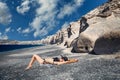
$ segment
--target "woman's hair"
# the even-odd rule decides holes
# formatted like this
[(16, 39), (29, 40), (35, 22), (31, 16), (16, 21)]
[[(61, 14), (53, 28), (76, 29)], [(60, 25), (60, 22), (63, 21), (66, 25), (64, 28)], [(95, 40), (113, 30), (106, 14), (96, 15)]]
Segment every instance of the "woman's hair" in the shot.
[(61, 55), (61, 57), (64, 61), (68, 61), (68, 57), (64, 56)]

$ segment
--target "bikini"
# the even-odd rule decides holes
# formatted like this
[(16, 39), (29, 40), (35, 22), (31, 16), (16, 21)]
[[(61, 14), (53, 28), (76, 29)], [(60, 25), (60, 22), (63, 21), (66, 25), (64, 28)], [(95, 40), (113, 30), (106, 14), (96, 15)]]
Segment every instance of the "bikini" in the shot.
[[(53, 57), (55, 58), (51, 58), (53, 59), (53, 64), (55, 62), (59, 62), (61, 60), (57, 57)], [(47, 63), (46, 62), (46, 60), (44, 58), (43, 61), (44, 59), (43, 64)]]
[(54, 59), (53, 57), (53, 61), (58, 62), (61, 60), (57, 57), (55, 57)]

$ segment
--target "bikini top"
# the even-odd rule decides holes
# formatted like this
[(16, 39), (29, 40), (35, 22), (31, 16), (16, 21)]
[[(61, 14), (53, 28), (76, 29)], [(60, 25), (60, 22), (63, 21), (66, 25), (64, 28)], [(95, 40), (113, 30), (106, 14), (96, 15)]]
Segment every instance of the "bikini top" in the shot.
[(61, 60), (57, 57), (55, 57), (54, 56), (53, 61), (57, 61), (56, 62)]
[[(64, 58), (64, 61), (68, 61), (68, 57), (64, 56), (60, 56), (62, 57), (63, 60)], [(61, 60), (57, 57), (55, 57), (54, 56), (53, 61), (57, 61), (56, 62)]]

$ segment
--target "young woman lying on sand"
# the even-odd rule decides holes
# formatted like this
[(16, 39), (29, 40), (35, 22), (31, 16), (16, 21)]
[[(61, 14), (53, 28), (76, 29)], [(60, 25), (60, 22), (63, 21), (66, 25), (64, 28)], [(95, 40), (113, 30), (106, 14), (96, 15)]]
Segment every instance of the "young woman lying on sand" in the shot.
[(30, 62), (29, 63), (29, 64), (26, 69), (26, 70), (30, 69), (35, 61), (37, 61), (41, 64), (53, 64), (58, 65), (67, 64), (71, 63), (78, 62), (78, 59), (68, 59), (67, 57), (63, 57), (61, 54), (61, 58), (56, 57), (54, 58), (44, 58), (46, 59), (39, 57), (41, 56), (39, 56), (35, 54), (34, 54)]

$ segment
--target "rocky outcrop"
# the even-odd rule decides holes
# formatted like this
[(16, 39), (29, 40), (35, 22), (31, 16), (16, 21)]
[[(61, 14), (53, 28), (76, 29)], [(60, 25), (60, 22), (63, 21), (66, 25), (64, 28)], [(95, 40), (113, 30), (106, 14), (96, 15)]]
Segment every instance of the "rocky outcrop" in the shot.
[[(101, 6), (98, 7), (82, 17), (81, 19), (75, 22), (70, 23), (71, 27), (72, 35), (68, 37), (68, 34), (67, 29), (63, 29), (56, 34), (51, 36), (53, 36), (54, 37), (47, 39), (49, 38), (47, 38), (43, 40), (50, 44), (52, 43), (56, 44), (67, 45), (68, 49), (70, 47), (72, 47), (72, 52), (82, 53), (87, 52), (93, 52), (97, 54), (113, 53), (119, 51), (120, 49), (120, 38), (119, 34), (120, 28), (120, 1), (118, 0), (109, 0), (109, 1)], [(50, 43), (49, 40), (51, 39), (52, 39)], [(62, 36), (61, 38), (60, 36), (61, 34)], [(59, 35), (58, 34), (59, 32)]]
[(73, 47), (71, 51), (72, 52), (82, 53), (89, 52), (91, 50), (92, 46), (92, 42), (90, 41), (91, 40), (86, 37), (82, 36), (77, 38), (76, 37), (75, 41), (73, 41), (72, 45)]
[[(104, 53), (105, 54), (106, 53), (107, 54), (107, 53), (113, 53), (119, 50), (120, 48), (116, 48), (115, 45), (118, 46), (120, 42), (120, 36), (118, 36), (119, 38), (117, 38), (117, 40), (116, 40), (116, 36), (113, 35), (113, 34), (110, 35), (111, 32), (116, 34), (116, 35), (119, 34), (119, 31), (117, 33), (116, 30), (120, 30), (120, 14), (118, 14), (120, 10), (120, 8), (119, 8), (118, 4), (119, 5), (120, 1), (117, 0), (112, 0), (111, 2), (109, 2), (103, 5), (103, 6), (101, 6), (99, 8), (97, 8), (84, 16), (87, 18), (87, 22), (88, 22), (89, 26), (86, 30), (80, 34), (78, 40), (76, 40), (76, 43), (78, 43), (78, 44), (77, 44), (73, 46), (74, 52), (81, 52), (79, 51), (81, 49), (81, 47), (77, 48), (78, 45), (80, 46), (80, 45), (83, 45), (83, 43), (78, 43), (79, 41), (83, 40), (83, 38), (81, 38), (81, 36), (87, 37), (85, 38), (84, 39), (86, 39), (87, 38), (87, 40), (89, 40), (90, 42), (93, 42), (87, 45), (88, 48), (90, 48), (90, 49), (88, 49), (90, 53), (91, 52), (91, 50), (94, 50), (94, 53), (96, 53), (96, 54), (101, 54)], [(112, 39), (115, 39), (117, 42), (114, 41), (111, 41), (111, 39), (106, 38), (104, 40), (100, 38), (102, 38), (105, 37), (107, 33), (107, 36), (112, 36)], [(112, 43), (111, 45), (108, 45), (108, 46), (107, 45), (105, 46), (105, 42), (106, 42), (106, 44), (109, 44)], [(83, 48), (85, 49), (86, 44), (84, 45), (84, 47), (82, 47)], [(117, 6), (113, 8), (112, 6), (115, 5)], [(103, 10), (103, 13), (101, 13), (101, 10)], [(87, 52), (87, 50), (84, 50), (84, 52)], [(102, 14), (103, 16), (100, 16), (100, 14)], [(109, 9), (106, 9), (107, 6)], [(112, 45), (112, 44), (115, 44), (115, 45)], [(109, 15), (109, 13), (111, 14)], [(118, 45), (116, 45), (117, 43)], [(103, 17), (103, 16), (105, 16)], [(112, 7), (112, 8), (111, 7)], [(99, 15), (99, 16), (98, 15)], [(86, 42), (85, 42), (86, 43)], [(108, 43), (107, 43), (108, 42)], [(110, 48), (111, 47), (111, 48)], [(93, 48), (93, 49), (92, 49)]]
[[(47, 37), (47, 38), (41, 40), (42, 43), (47, 44), (58, 44), (59, 45), (60, 44), (67, 47), (67, 48), (71, 47), (71, 44), (74, 39), (78, 37), (79, 33), (79, 31), (80, 21), (76, 21), (78, 22), (71, 22), (69, 26), (66, 27), (68, 28), (64, 28), (60, 30), (55, 34)], [(70, 28), (71, 25), (71, 33), (70, 36), (67, 29)]]
[(99, 11), (98, 15), (96, 16), (101, 17), (107, 17), (112, 15), (113, 11), (119, 13), (120, 13), (120, 12), (116, 11), (116, 10), (120, 8), (120, 4), (119, 0), (108, 0), (110, 1), (102, 6), (98, 7)]
[(107, 33), (100, 37), (95, 41), (94, 50), (95, 54), (108, 54), (115, 53), (120, 51), (120, 30), (116, 30), (118, 31), (112, 31)]

